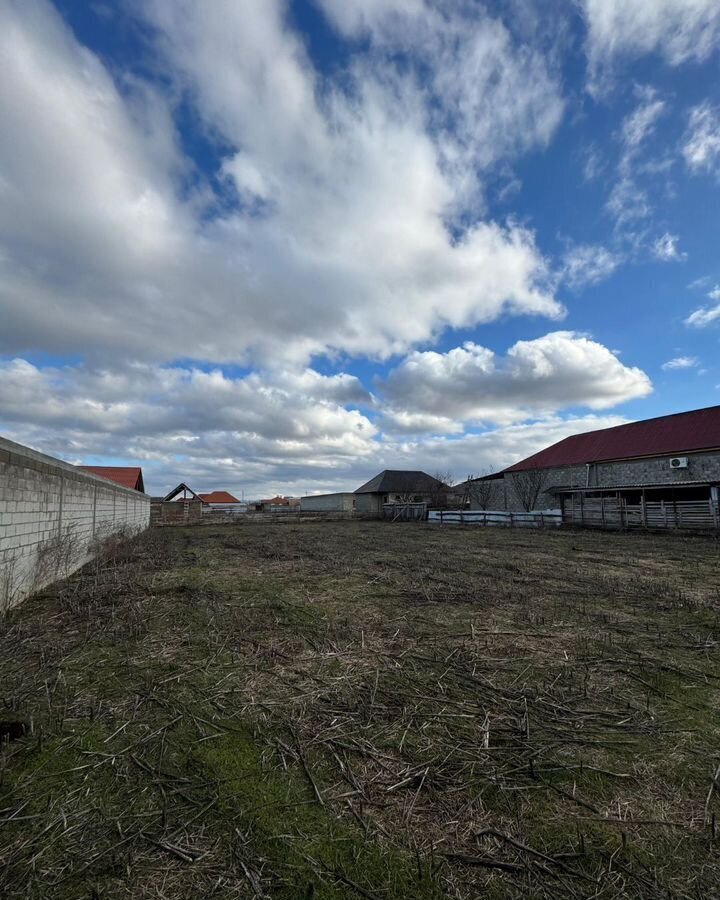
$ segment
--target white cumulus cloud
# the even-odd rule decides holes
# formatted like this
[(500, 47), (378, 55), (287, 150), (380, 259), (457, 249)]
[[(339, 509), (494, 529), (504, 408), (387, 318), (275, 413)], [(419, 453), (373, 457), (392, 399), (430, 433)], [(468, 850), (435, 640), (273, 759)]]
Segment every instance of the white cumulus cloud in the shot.
[(289, 370), (232, 377), (218, 370), (134, 363), (122, 368), (90, 369), (84, 366), (41, 367), (19, 358), (0, 362), (0, 427), (8, 436), (75, 462), (106, 456), (123, 456), (148, 466), (151, 477), (155, 465), (162, 466), (163, 488), (177, 471), (201, 472), (206, 486), (215, 466), (212, 486), (217, 486), (218, 472), (230, 472), (235, 482), (265, 484), (281, 471), (286, 479), (294, 472), (312, 479), (357, 463), (372, 453), (378, 428), (355, 406), (373, 402), (355, 377), (345, 374), (325, 376), (312, 370)]
[(373, 401), (351, 375), (326, 376), (308, 369), (232, 377), (220, 371), (136, 363), (120, 368), (89, 369), (85, 366), (41, 367), (19, 358), (0, 363), (0, 427), (5, 436), (75, 463), (91, 463), (108, 457), (123, 458), (143, 466), (149, 492), (162, 495), (183, 480), (198, 490), (224, 488), (250, 498), (280, 492), (291, 495), (334, 490), (352, 490), (383, 468), (421, 468), (430, 472), (451, 469), (461, 478), (470, 472), (507, 465), (564, 436), (625, 421), (619, 416), (547, 416), (528, 424), (511, 422), (481, 434), (464, 433), (463, 425), (448, 428), (444, 415), (408, 412), (394, 435), (382, 434), (366, 414), (351, 403), (384, 410), (382, 401)]
[[(388, 417), (392, 423), (392, 410), (438, 416), (449, 420), (509, 424), (536, 415), (548, 415), (572, 406), (585, 406), (595, 410), (608, 408), (630, 399), (646, 396), (653, 389), (649, 377), (639, 368), (626, 366), (606, 347), (584, 336), (571, 332), (554, 332), (534, 340), (516, 342), (500, 360), (491, 350), (472, 343), (441, 353), (429, 351), (411, 353), (388, 377), (381, 388), (391, 408)], [(395, 425), (403, 426), (400, 418)]]
[[(120, 86), (96, 56), (80, 45), (48, 0), (0, 3), (0, 279), (3, 307), (0, 353), (24, 348), (71, 353), (173, 359), (179, 346), (191, 358), (220, 361), (282, 358), (305, 362), (314, 354), (341, 352), (382, 356), (403, 351), (449, 327), (473, 326), (507, 313), (561, 317), (563, 310), (552, 294), (549, 268), (527, 227), (467, 214), (467, 197), (482, 193), (482, 170), (499, 159), (547, 142), (563, 111), (559, 84), (537, 55), (514, 40), (498, 19), (450, 15), (449, 34), (422, 62), (438, 87), (428, 92), (414, 73), (392, 63), (392, 53), (357, 57), (334, 79), (317, 73), (280, 0), (249, 4), (218, 0), (209, 5), (183, 0), (137, 4), (156, 38), (157, 63), (174, 89), (163, 93), (128, 75)], [(186, 97), (197, 128), (225, 148), (215, 187), (183, 154), (173, 120), (172, 96)]]
[(679, 356), (667, 361), (662, 365), (662, 369), (666, 371), (679, 370), (693, 368), (697, 367), (699, 363), (697, 357), (689, 356)]

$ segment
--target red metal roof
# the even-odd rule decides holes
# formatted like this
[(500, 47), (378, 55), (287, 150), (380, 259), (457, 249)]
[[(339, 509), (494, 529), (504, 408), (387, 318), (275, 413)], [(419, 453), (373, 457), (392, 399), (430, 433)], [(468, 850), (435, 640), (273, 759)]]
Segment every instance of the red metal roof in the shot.
[(559, 467), (604, 461), (654, 456), (675, 456), (695, 451), (720, 448), (720, 406), (675, 414), (598, 430), (568, 437), (504, 470), (510, 472), (536, 468)]
[(106, 479), (111, 481), (126, 488), (137, 490), (144, 493), (144, 485), (142, 471), (141, 467), (116, 467), (94, 466), (78, 466), (79, 469)]
[(214, 491), (207, 493), (200, 493), (198, 496), (206, 503), (237, 503), (242, 502), (227, 491)]

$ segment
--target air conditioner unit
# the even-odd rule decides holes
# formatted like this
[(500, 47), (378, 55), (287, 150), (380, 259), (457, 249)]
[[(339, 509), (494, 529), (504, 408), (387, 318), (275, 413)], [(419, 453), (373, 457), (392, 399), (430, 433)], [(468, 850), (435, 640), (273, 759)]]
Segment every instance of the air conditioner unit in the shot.
[(676, 457), (670, 459), (670, 467), (675, 469), (684, 468), (688, 467), (688, 457)]

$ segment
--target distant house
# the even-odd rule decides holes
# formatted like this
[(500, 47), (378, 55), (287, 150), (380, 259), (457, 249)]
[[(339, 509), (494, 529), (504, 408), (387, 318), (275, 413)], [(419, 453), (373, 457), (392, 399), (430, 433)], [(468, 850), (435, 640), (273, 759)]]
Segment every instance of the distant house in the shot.
[(217, 491), (202, 493), (198, 495), (203, 503), (205, 512), (209, 513), (213, 512), (224, 513), (231, 515), (244, 513), (248, 511), (248, 504), (240, 500), (227, 491), (219, 490)]
[(277, 494), (274, 498), (260, 500), (257, 505), (260, 510), (272, 512), (275, 511), (288, 511), (300, 508), (300, 500), (296, 498), (285, 497)]
[(141, 467), (118, 467), (96, 466), (77, 466), (81, 470), (106, 479), (124, 487), (136, 490), (141, 493), (145, 493), (143, 476)]
[(565, 522), (608, 527), (720, 527), (720, 405), (592, 431), (571, 436), (493, 475), (477, 480), (469, 486), (470, 505), (475, 508), (516, 511), (560, 508)]
[(263, 509), (287, 507), (289, 506), (289, 500), (283, 496), (277, 495), (275, 497), (267, 499), (263, 499), (259, 501), (258, 506)]
[(202, 519), (204, 504), (199, 495), (185, 483), (181, 483), (163, 497), (153, 497), (151, 504), (151, 524), (156, 526), (169, 525), (198, 524)]
[(229, 504), (235, 504), (243, 502), (226, 491), (218, 490), (220, 491), (207, 492), (198, 494), (199, 497), (204, 503), (216, 505)]
[(356, 490), (356, 512), (363, 514), (382, 515), (384, 504), (426, 503), (432, 506), (445, 506), (449, 486), (422, 471), (410, 470), (384, 470)]

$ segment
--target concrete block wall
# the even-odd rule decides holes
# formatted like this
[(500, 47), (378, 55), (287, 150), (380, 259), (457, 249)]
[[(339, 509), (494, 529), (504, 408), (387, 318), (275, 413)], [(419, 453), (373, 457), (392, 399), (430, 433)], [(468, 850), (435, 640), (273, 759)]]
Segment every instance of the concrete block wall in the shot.
[(355, 495), (356, 501), (355, 509), (357, 513), (365, 515), (374, 515), (380, 517), (382, 514), (382, 496), (378, 494), (366, 493)]
[(70, 574), (90, 559), (95, 543), (116, 533), (139, 532), (149, 526), (150, 499), (147, 495), (122, 487), (16, 443), (0, 438), (0, 610), (11, 607), (33, 592)]
[(301, 498), (300, 505), (301, 511), (334, 512), (353, 512), (355, 509), (355, 504), (356, 494), (348, 492), (338, 492), (329, 494), (305, 496)]

